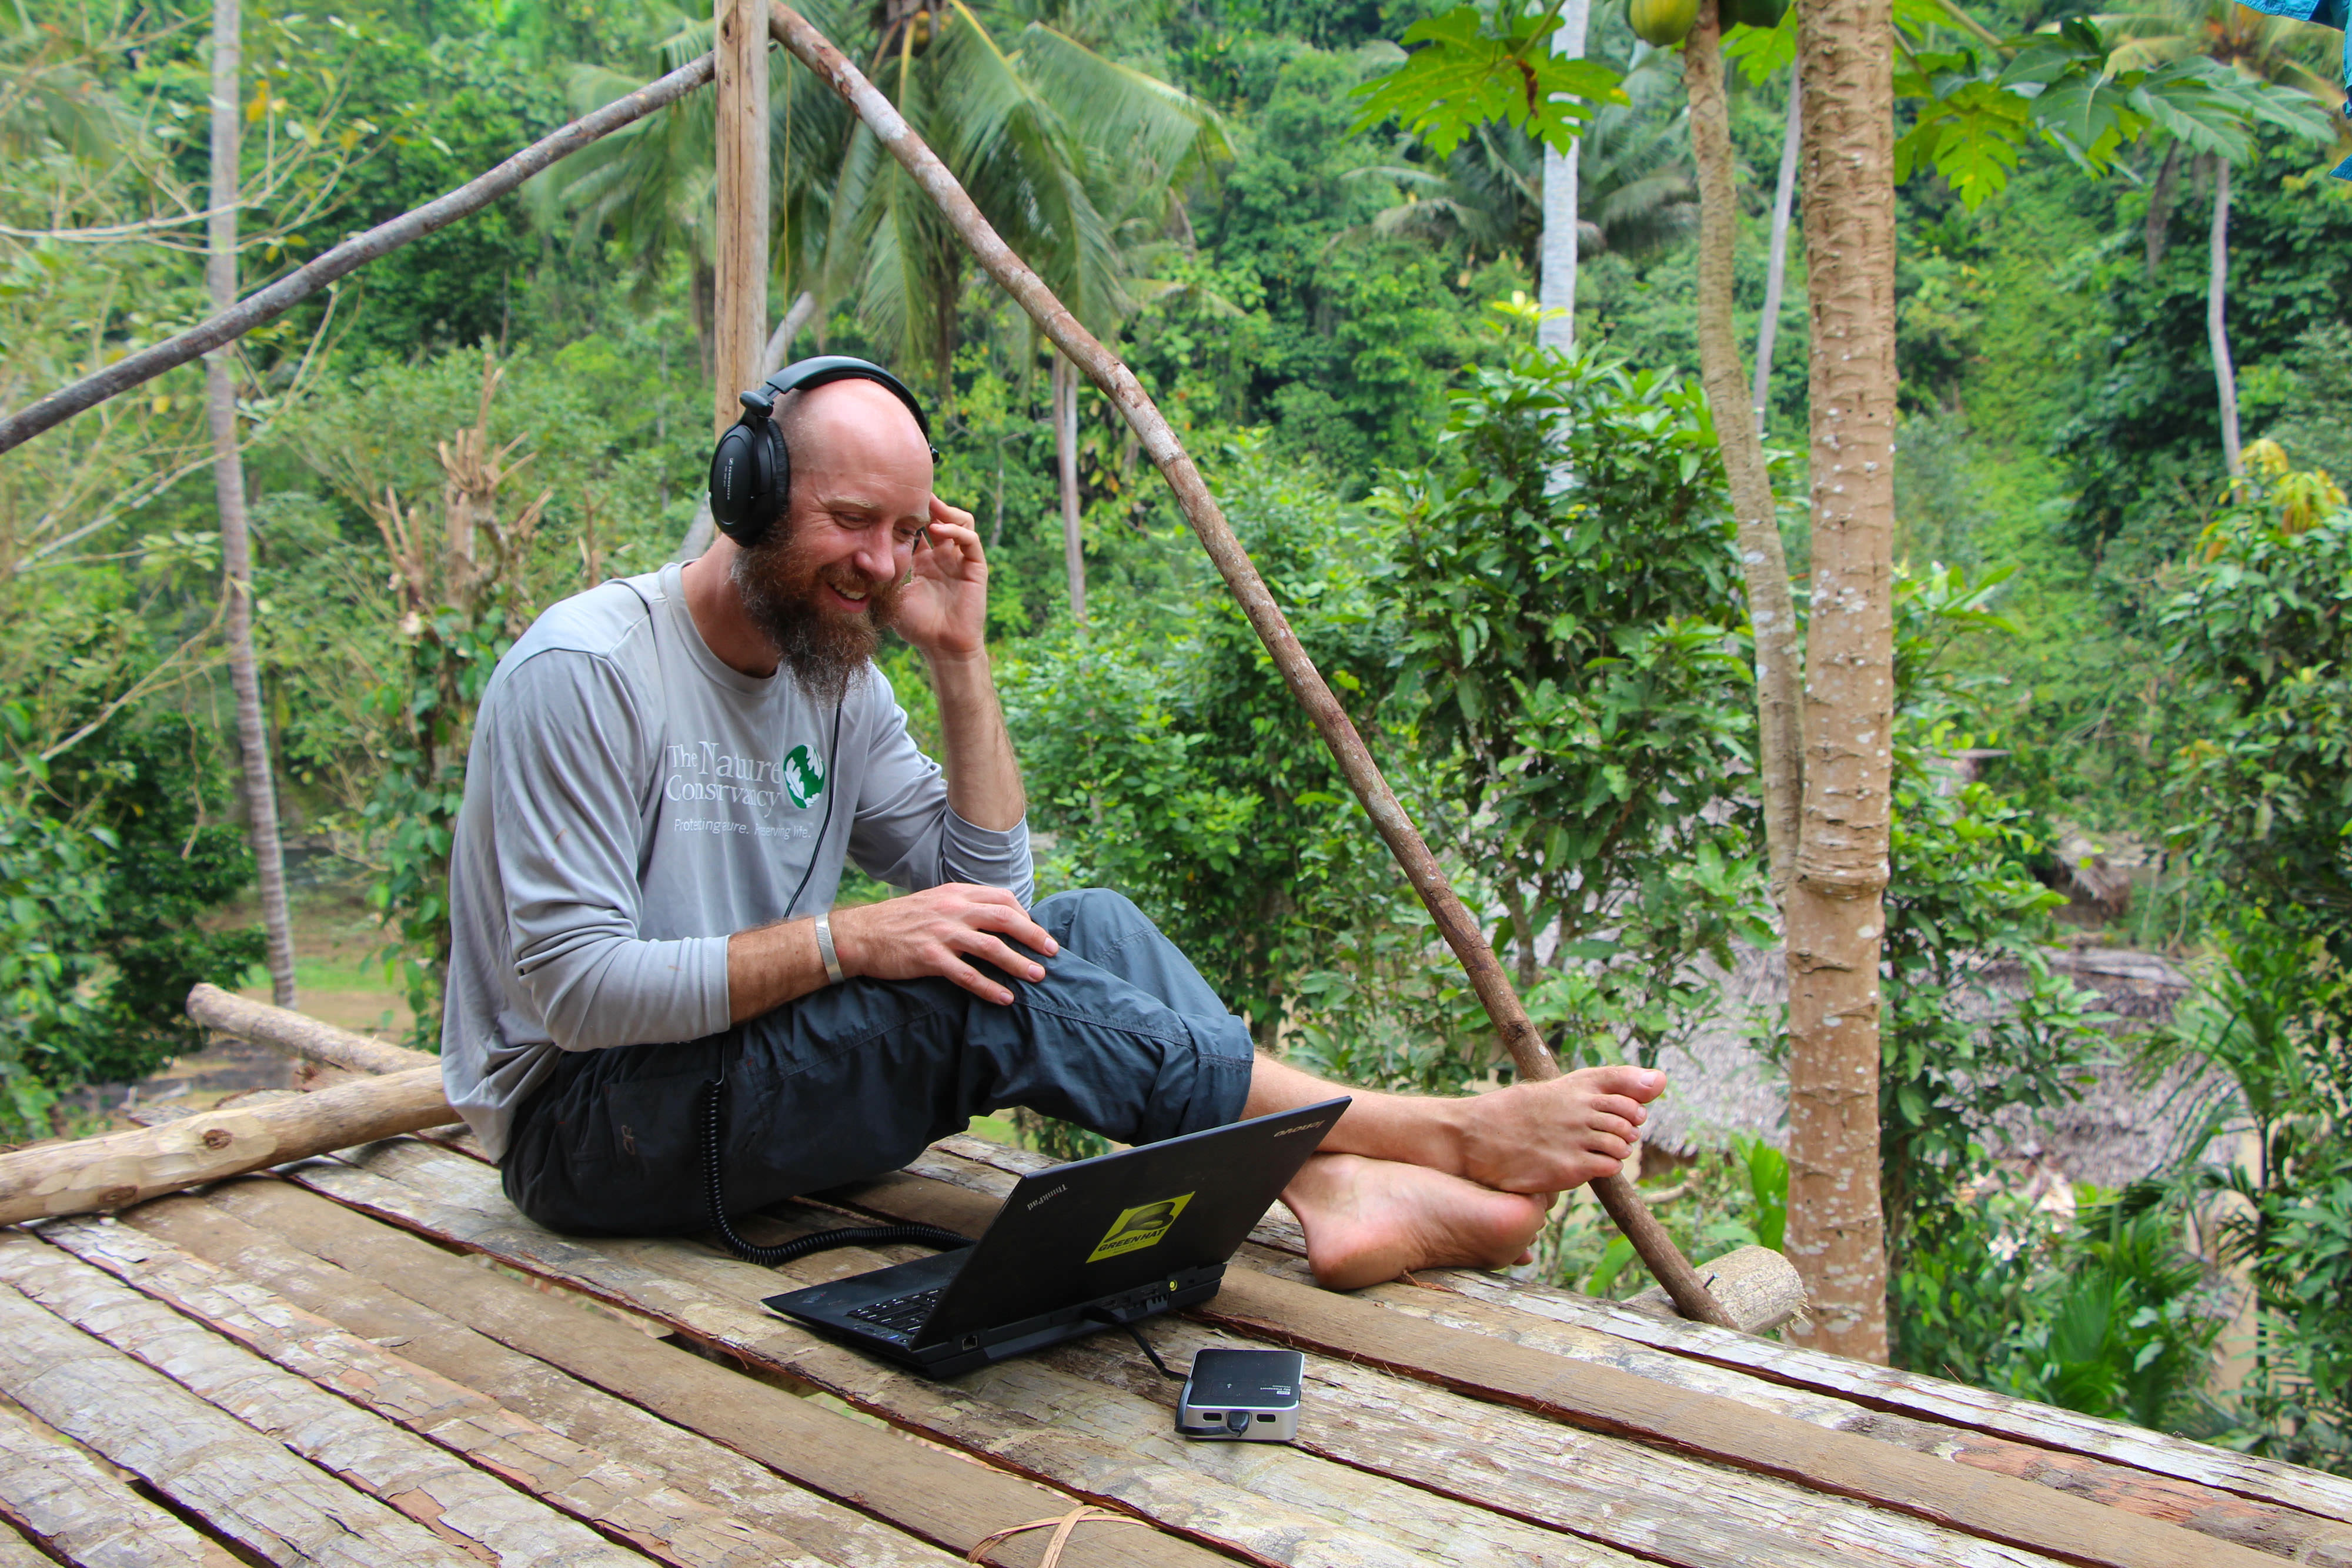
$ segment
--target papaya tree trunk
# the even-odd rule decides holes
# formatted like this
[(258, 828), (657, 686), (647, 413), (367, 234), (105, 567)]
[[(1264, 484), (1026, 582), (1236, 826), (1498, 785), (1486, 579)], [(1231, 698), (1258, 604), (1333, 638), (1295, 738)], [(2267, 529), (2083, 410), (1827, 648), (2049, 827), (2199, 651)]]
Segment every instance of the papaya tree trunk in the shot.
[(1811, 547), (1801, 820), (1786, 918), (1790, 988), (1790, 1188), (1786, 1251), (1806, 1282), (1813, 1319), (1801, 1333), (1811, 1345), (1865, 1361), (1886, 1359), (1885, 1265), (1879, 1174), (1880, 962), (1891, 810), (1893, 455), (1896, 409), (1891, 0), (1799, 0), (1804, 219), (1809, 261)]
[(1780, 309), (1784, 295), (1798, 155), (1801, 141), (1801, 75), (1792, 70), (1790, 81), (1784, 138), (1772, 212), (1765, 298), (1759, 320), (1752, 398), (1756, 426), (1759, 437), (1768, 433), (1769, 381)]
[(2223, 452), (2228, 471), (2234, 479), (2243, 471), (2238, 404), (2233, 364), (2226, 325), (2226, 294), (2229, 256), (2227, 233), (2230, 214), (2231, 167), (2226, 157), (2214, 156), (2214, 195), (2210, 243), (2207, 329), (2216, 382)]
[[(1538, 324), (1538, 345), (1565, 351), (1573, 344), (1576, 286), (1580, 257), (1578, 230), (1580, 143), (1572, 143), (1564, 154), (1546, 144), (1543, 169), (1543, 222), (1539, 260), (1538, 301), (1543, 308), (1565, 312)], [(1586, 47), (1590, 0), (1563, 0), (1560, 23), (1550, 39), (1555, 57), (1581, 59)]]
[(1734, 300), (1734, 263), (1738, 218), (1717, 0), (1705, 0), (1685, 45), (1684, 67), (1699, 199), (1697, 333), (1701, 372), (1729, 484), (1750, 616), (1753, 624), (1759, 727), (1759, 763), (1772, 897), (1783, 904), (1795, 860), (1801, 785), (1801, 740), (1798, 707), (1802, 660), (1774, 499), (1759, 433), (1748, 408), (1748, 389), (1738, 346)]
[[(277, 1006), (296, 1007), (295, 960), (268, 734), (263, 716), (252, 632), (252, 583), (247, 505), (236, 422), (233, 347), (224, 346), (205, 355), (208, 420), (215, 455), (215, 478), (227, 607), (225, 621), (236, 720), (242, 759), (242, 783), (267, 944), (267, 964)], [(233, 307), (237, 297), (237, 203), (239, 199), (241, 21), (238, 0), (214, 0), (211, 100), (211, 209), (205, 273), (209, 299), (215, 312)]]

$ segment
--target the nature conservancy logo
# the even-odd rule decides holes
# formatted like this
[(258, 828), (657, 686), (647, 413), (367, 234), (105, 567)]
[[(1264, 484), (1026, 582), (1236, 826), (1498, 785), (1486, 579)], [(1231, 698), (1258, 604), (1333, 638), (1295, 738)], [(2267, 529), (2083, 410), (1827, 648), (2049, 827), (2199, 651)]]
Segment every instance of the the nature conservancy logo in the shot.
[(784, 759), (782, 774), (786, 794), (794, 806), (805, 809), (821, 794), (826, 784), (825, 774), (804, 744), (794, 747)]
[(1188, 1194), (1123, 1210), (1086, 1261), (1089, 1263), (1154, 1246), (1163, 1239), (1194, 1195)]
[[(731, 807), (749, 807), (751, 817), (768, 820), (785, 803), (804, 810), (822, 794), (829, 780), (807, 745), (797, 746), (782, 759), (733, 752), (716, 741), (666, 745), (663, 796), (673, 803), (714, 802)], [(688, 817), (679, 825), (698, 824), (716, 831), (746, 831), (744, 824)], [(779, 831), (788, 836), (803, 836), (805, 828), (759, 829), (763, 837)]]

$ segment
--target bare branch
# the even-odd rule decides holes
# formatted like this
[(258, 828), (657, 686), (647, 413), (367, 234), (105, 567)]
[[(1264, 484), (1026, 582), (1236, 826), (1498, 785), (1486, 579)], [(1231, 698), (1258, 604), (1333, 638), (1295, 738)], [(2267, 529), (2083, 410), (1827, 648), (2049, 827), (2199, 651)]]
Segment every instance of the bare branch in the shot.
[(557, 131), (455, 191), (337, 246), (286, 277), (197, 326), (127, 357), (0, 421), (0, 453), (9, 449), (118, 393), (223, 345), (275, 318), (328, 285), (374, 259), (481, 209), (574, 151), (685, 97), (711, 78), (713, 58), (707, 54), (646, 86)]

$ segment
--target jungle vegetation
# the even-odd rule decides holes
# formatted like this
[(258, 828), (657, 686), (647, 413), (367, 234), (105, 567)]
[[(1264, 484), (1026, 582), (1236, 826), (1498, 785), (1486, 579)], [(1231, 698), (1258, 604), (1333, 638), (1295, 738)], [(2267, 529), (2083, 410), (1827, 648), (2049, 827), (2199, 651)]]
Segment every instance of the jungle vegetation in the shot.
[[(1903, 11), (1921, 89), (1897, 100), (1895, 362), (1899, 381), (1892, 873), (1882, 967), (1881, 1176), (1894, 1359), (1929, 1371), (2339, 1470), (2352, 1468), (2352, 183), (2328, 179), (2333, 35), (2158, 0), (2096, 25), (2042, 0)], [(951, 159), (1007, 235), (1113, 340), (1199, 457), (1303, 639), (1475, 904), (1554, 1047), (1565, 1057), (1654, 1061), (1702, 1034), (1743, 1032), (1768, 1062), (1786, 1060), (1788, 1026), (1772, 1008), (1726, 1018), (1721, 977), (1774, 946), (1760, 797), (1753, 624), (1717, 418), (1701, 390), (1700, 172), (1682, 54), (1637, 39), (1623, 7), (1595, 6), (1584, 57), (1625, 84), (1582, 125), (1573, 348), (1550, 349), (1534, 303), (1544, 225), (1542, 127), (1475, 116), (1451, 133), (1364, 119), (1408, 29), (1444, 20), (1430, 0), (960, 0), (937, 9), (806, 5)], [(710, 434), (711, 117), (707, 94), (421, 242), (240, 343), (226, 362), (253, 555), (257, 714), (265, 725), (289, 877), (366, 888), (376, 917), (373, 981), (433, 1040), (445, 954), (448, 830), (473, 703), (530, 616), (602, 579), (674, 556), (694, 517)], [(992, 549), (995, 654), (1055, 885), (1117, 885), (1169, 928), (1270, 1049), (1358, 1082), (1452, 1092), (1507, 1081), (1475, 1004), (1139, 451), (1100, 399), (1068, 374), (835, 105), (781, 57), (773, 68), (773, 316), (805, 291), (797, 350), (866, 353), (929, 388), (941, 492), (974, 512)], [(166, 375), (0, 458), (0, 1117), (17, 1138), (83, 1126), (96, 1098), (198, 1045), (178, 999), (194, 980), (264, 985), (203, 367)], [(299, 0), (248, 4), (236, 97), (239, 264), (248, 289), (708, 46), (708, 13), (649, 0)], [(0, 12), (0, 404), (17, 406), (205, 314), (212, 12), (174, 1), (23, 0)], [(2316, 105), (2315, 116), (2211, 108), (2085, 147), (2026, 135), (1991, 152), (1959, 131), (1951, 104), (2002, 68), (1982, 40), (2092, 35), (2124, 67), (2209, 61)], [(1732, 302), (1752, 369), (1789, 122), (1783, 29), (1739, 26), (1722, 37)], [(2020, 1189), (2012, 1129), (2118, 1073), (2195, 1100), (2163, 1159), (2120, 1188), (2038, 1205)], [(1771, 519), (1804, 613), (1810, 542), (1804, 223), (1759, 383)], [(2166, 955), (2194, 989), (2158, 1027), (2135, 1027), (2051, 966), (2084, 846), (2131, 872), (2129, 906), (2074, 910), (2104, 941)], [(1661, 1211), (1687, 1249), (1777, 1244), (1789, 1209), (1780, 1132), (1725, 1134)], [(1625, 1251), (1589, 1207), (1568, 1206), (1542, 1252), (1551, 1277), (1588, 1290), (1629, 1286)], [(888, 655), (919, 732), (919, 665)], [(1033, 1123), (1028, 1135), (1064, 1151), (1085, 1134)], [(2221, 299), (2229, 373), (2218, 376), (2211, 306)]]

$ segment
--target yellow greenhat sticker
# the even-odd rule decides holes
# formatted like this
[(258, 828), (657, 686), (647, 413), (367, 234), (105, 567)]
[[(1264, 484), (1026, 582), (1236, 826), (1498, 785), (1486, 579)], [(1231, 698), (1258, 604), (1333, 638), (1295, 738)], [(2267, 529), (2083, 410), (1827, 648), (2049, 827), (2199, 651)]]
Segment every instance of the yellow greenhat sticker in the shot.
[(1164, 1238), (1194, 1194), (1189, 1193), (1121, 1211), (1100, 1242), (1086, 1260), (1090, 1263), (1156, 1245)]

